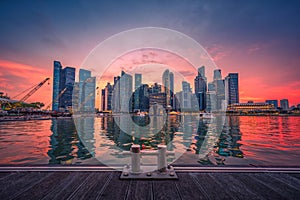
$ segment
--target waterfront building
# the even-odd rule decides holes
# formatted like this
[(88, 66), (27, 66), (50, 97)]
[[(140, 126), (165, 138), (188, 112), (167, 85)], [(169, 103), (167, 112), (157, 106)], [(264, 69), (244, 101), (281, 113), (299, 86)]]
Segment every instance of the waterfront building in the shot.
[(278, 106), (278, 100), (266, 100), (265, 102), (269, 104), (275, 105), (274, 106), (277, 110)]
[(148, 91), (150, 92), (148, 93), (154, 93), (152, 94), (157, 93), (161, 93), (162, 91), (162, 86), (157, 83), (154, 83), (154, 85), (150, 86)]
[(227, 91), (226, 92), (227, 99), (225, 98), (227, 101), (226, 103), (230, 105), (231, 104), (235, 103), (239, 103), (239, 92), (238, 73), (229, 73), (227, 77), (225, 79), (225, 87)]
[(250, 112), (262, 112), (271, 111), (275, 111), (275, 108), (273, 104), (263, 103), (256, 103), (250, 102), (252, 103), (236, 103), (228, 105), (227, 110), (227, 111), (236, 112), (245, 112), (243, 113)]
[(54, 61), (53, 76), (53, 86), (52, 103), (52, 110), (54, 111), (58, 111), (59, 109), (59, 102), (60, 84), (60, 78), (62, 66), (60, 62), (58, 61)]
[[(139, 100), (139, 102), (138, 107), (140, 111), (148, 111), (149, 109), (149, 88), (147, 84), (143, 84), (134, 92), (138, 92), (139, 96), (137, 97)], [(136, 99), (136, 95), (133, 96), (135, 96), (134, 100)]]
[(96, 79), (95, 77), (91, 77), (91, 71), (84, 69), (80, 69), (79, 72), (79, 101), (78, 99), (79, 105), (79, 110), (82, 112), (94, 112), (95, 110), (95, 93), (96, 83)]
[(174, 75), (171, 71), (169, 75), (170, 80), (169, 78), (170, 82), (170, 105), (173, 107), (175, 107), (174, 102)]
[(191, 90), (190, 83), (186, 82), (187, 81), (182, 81), (182, 97), (181, 108), (182, 112), (184, 110), (191, 110), (192, 106), (191, 104), (192, 102), (192, 94)]
[(132, 91), (132, 76), (128, 74), (123, 71), (122, 71), (121, 75), (120, 84), (120, 99), (119, 97), (120, 103), (120, 112), (131, 112), (132, 110), (132, 106), (131, 97), (133, 92)]
[(140, 98), (139, 89), (142, 84), (142, 74), (135, 74), (135, 82), (134, 89), (135, 87), (134, 96), (134, 110), (140, 110)]
[(113, 96), (112, 94), (112, 108), (113, 112), (120, 112), (120, 76), (116, 76), (118, 77), (114, 77)]
[(112, 110), (112, 100), (113, 86), (108, 82), (104, 89), (101, 90), (102, 100), (102, 111), (108, 111)]
[(288, 99), (284, 99), (280, 100), (280, 106), (282, 109), (283, 110), (289, 110), (289, 103)]
[(213, 81), (214, 87), (216, 94), (216, 110), (220, 110), (222, 109), (222, 105), (225, 99), (225, 87), (224, 80), (222, 80), (221, 70), (220, 69), (216, 69), (215, 71), (214, 69), (214, 74)]
[(72, 109), (72, 99), (73, 91), (75, 80), (75, 68), (69, 67), (65, 67), (65, 68), (61, 70), (60, 80), (60, 84), (59, 109), (63, 111), (70, 110)]
[(213, 89), (213, 91), (208, 91), (206, 94), (206, 111), (210, 112), (218, 110), (216, 109), (217, 107), (217, 100), (216, 93)]
[(197, 103), (199, 107), (199, 110), (205, 110), (206, 108), (206, 100), (207, 84), (207, 80), (205, 76), (205, 67), (203, 66), (199, 68), (198, 69), (198, 75), (195, 77), (194, 82), (194, 86), (195, 94), (197, 98), (198, 102)]
[(149, 96), (149, 106), (151, 107), (158, 104), (159, 105), (163, 106), (166, 110), (167, 105), (166, 100), (166, 93), (162, 92), (160, 93), (150, 93)]
[(300, 104), (299, 105), (298, 103), (297, 108), (300, 109)]
[(173, 95), (174, 85), (174, 76), (172, 72), (171, 72), (167, 69), (166, 69), (163, 74), (162, 79), (163, 87), (163, 91), (166, 95), (166, 104), (171, 106), (171, 99), (172, 101), (171, 94), (171, 90)]
[(53, 80), (53, 85), (52, 106), (52, 110), (55, 111), (62, 111), (71, 110), (72, 106), (72, 101), (73, 91), (75, 80), (75, 68), (69, 67), (67, 67), (63, 69), (61, 63), (58, 61), (54, 61)]

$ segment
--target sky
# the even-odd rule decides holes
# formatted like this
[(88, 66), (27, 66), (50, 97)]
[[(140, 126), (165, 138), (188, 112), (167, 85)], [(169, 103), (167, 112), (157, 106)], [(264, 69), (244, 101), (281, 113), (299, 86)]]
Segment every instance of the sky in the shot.
[[(300, 98), (300, 5), (299, 1), (270, 1), (266, 0), (254, 1), (180, 0), (168, 1), (164, 0), (154, 1), (80, 1), (76, 0), (68, 1), (41, 1), (1, 0), (0, 5), (0, 90), (12, 97), (40, 82), (47, 77), (52, 78), (54, 60), (60, 60), (63, 66), (70, 66), (79, 68), (92, 49), (109, 37), (120, 32), (139, 27), (163, 27), (181, 32), (194, 39), (202, 45), (213, 58), (218, 68), (222, 69), (222, 75), (226, 76), (230, 72), (239, 72), (240, 96), (241, 103), (252, 99), (256, 102), (262, 102), (268, 99), (289, 99), (291, 105), (300, 104)], [(52, 79), (49, 84), (45, 85), (27, 100), (29, 102), (34, 101), (51, 102), (52, 88)]]

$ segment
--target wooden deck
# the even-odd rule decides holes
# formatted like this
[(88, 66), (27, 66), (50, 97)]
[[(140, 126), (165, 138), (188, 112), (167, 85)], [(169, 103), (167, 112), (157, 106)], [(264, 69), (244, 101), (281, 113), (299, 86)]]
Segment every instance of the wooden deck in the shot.
[(207, 172), (203, 173), (195, 172), (188, 173), (184, 172), (177, 173), (179, 180), (174, 180), (170, 181), (166, 180), (145, 180), (119, 180), (120, 172), (85, 172), (77, 171), (61, 172), (63, 171), (37, 172), (22, 171), (18, 172), (0, 172), (0, 199), (52, 199), (111, 199), (115, 200), (120, 199), (192, 199), (190, 200), (199, 199), (300, 199), (300, 173), (268, 173), (264, 172), (258, 173), (232, 173), (225, 172), (219, 173)]

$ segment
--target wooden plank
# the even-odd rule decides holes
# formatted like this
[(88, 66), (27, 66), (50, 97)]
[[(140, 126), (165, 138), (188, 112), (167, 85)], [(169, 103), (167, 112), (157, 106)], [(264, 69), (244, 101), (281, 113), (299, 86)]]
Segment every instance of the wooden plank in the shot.
[(79, 189), (72, 194), (70, 195), (69, 199), (96, 199), (101, 190), (105, 185), (105, 183), (109, 182), (111, 178), (112, 173), (110, 172), (90, 172), (93, 174), (87, 180), (86, 184), (82, 185)]
[(226, 189), (223, 188), (227, 186), (220, 185), (218, 181), (213, 177), (212, 177), (207, 173), (189, 173), (190, 176), (201, 190), (202, 192), (203, 190), (203, 195), (209, 199), (232, 199), (231, 195), (228, 193)]
[(129, 185), (127, 196), (126, 200), (127, 199), (134, 200), (149, 200), (153, 198), (152, 189), (152, 182), (148, 180), (132, 180)]
[(156, 199), (163, 199), (163, 200), (167, 199), (171, 199), (173, 200), (178, 199), (182, 199), (180, 196), (180, 195), (175, 184), (179, 180), (157, 180), (159, 181), (154, 181), (152, 182), (153, 194), (153, 198)]
[(258, 198), (263, 199), (283, 199), (283, 195), (282, 197), (278, 192), (273, 190), (261, 183), (256, 181), (253, 177), (252, 179), (252, 173), (236, 173), (232, 175), (246, 186), (247, 186), (247, 188), (257, 195)]
[(284, 183), (297, 190), (300, 190), (300, 179), (294, 177), (287, 174), (281, 173), (270, 173), (267, 175), (271, 176), (276, 179)]
[(244, 184), (237, 179), (234, 178), (234, 174), (232, 173), (209, 173), (209, 175), (215, 179), (219, 186), (223, 188), (233, 199), (244, 199), (246, 196), (248, 200), (249, 199), (258, 199), (257, 197), (252, 191), (247, 188), (247, 185)]
[(121, 174), (121, 172), (112, 172), (112, 176), (111, 179), (105, 187), (100, 192), (97, 197), (97, 199), (125, 199), (127, 194), (130, 182), (130, 180), (120, 180), (119, 178)]
[(261, 183), (272, 190), (277, 192), (282, 196), (285, 198), (290, 199), (298, 199), (300, 195), (299, 190), (296, 190), (288, 185), (264, 173), (253, 173), (252, 176), (256, 181)]
[(90, 172), (70, 172), (67, 177), (63, 178), (57, 185), (53, 185), (49, 186), (50, 192), (42, 199), (65, 199), (69, 197), (73, 192), (83, 184), (84, 184), (86, 179), (87, 179), (90, 174)]
[(179, 180), (180, 181), (175, 182), (175, 184), (180, 195), (182, 199), (200, 199), (198, 200), (205, 199), (209, 199), (209, 198), (206, 193), (203, 189), (202, 187), (199, 187), (197, 182), (195, 182), (195, 179), (190, 176), (190, 173), (177, 173)]
[(22, 173), (18, 173), (10, 178), (8, 178), (2, 185), (1, 183), (0, 195), (0, 199), (11, 199), (16, 197), (24, 191), (30, 189), (33, 185), (38, 184), (48, 177), (51, 173), (39, 172), (31, 173), (33, 172), (24, 172)]
[(49, 193), (51, 192), (50, 190), (55, 186), (60, 184), (68, 175), (69, 177), (70, 172), (54, 172), (56, 173), (51, 173), (49, 177), (48, 177), (43, 181), (38, 184), (33, 185), (33, 187), (27, 190), (22, 192), (21, 194), (16, 197), (16, 199), (41, 199)]

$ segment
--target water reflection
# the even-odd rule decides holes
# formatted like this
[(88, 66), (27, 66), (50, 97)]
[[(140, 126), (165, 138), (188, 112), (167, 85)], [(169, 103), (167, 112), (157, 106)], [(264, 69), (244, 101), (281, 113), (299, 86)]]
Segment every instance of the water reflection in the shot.
[[(200, 119), (194, 116), (169, 116), (165, 124), (157, 118), (150, 119), (146, 117), (132, 116), (132, 120), (142, 128), (130, 134), (125, 133), (117, 124), (121, 122), (125, 123), (128, 118), (105, 116), (97, 118), (87, 117), (77, 119), (75, 127), (74, 119), (53, 119), (49, 121), (10, 122), (0, 123), (0, 138), (1, 149), (0, 156), (0, 164), (96, 164), (100, 164), (95, 158), (106, 161), (110, 161), (118, 158), (123, 163), (130, 163), (129, 158), (119, 154), (125, 150), (129, 150), (132, 144), (139, 144), (142, 149), (156, 149), (158, 144), (166, 144), (168, 149), (177, 152), (182, 152), (186, 155), (194, 155), (184, 159), (175, 161), (179, 164), (222, 165), (244, 165), (259, 166), (263, 165), (280, 166), (299, 166), (300, 150), (299, 117), (258, 116), (231, 116), (227, 117), (220, 136), (216, 136), (212, 133), (221, 128), (212, 126), (211, 119)], [(150, 157), (144, 162), (156, 162)], [(150, 122), (152, 120), (153, 127), (145, 128)], [(169, 158), (168, 162), (172, 162), (175, 158)], [(210, 145), (212, 149), (207, 149)], [(126, 128), (130, 130), (131, 126)]]
[[(52, 119), (51, 128), (52, 133), (50, 136), (50, 148), (47, 153), (49, 157), (49, 164), (75, 164), (81, 162), (76, 162), (77, 159), (81, 160), (90, 159), (93, 155), (87, 149), (83, 144), (77, 134), (75, 125), (73, 119)], [(95, 132), (87, 132), (87, 137), (92, 137)]]

